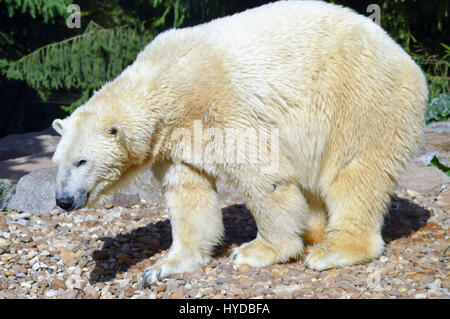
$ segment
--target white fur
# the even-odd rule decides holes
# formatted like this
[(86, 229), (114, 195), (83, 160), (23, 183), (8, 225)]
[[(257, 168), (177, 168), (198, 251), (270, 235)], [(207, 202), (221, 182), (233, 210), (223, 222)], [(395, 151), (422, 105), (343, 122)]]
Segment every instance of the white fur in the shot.
[[(423, 118), (428, 94), (424, 75), (410, 57), (378, 26), (369, 19), (344, 8), (318, 1), (281, 1), (195, 27), (163, 32), (139, 54), (135, 62), (113, 81), (107, 84), (64, 122), (63, 136), (54, 158), (61, 170), (74, 171), (71, 162), (81, 155), (91, 159), (92, 169), (74, 182), (83, 184), (90, 194), (87, 205), (95, 205), (103, 196), (132, 180), (142, 170), (151, 168), (172, 188), (168, 200), (174, 232), (174, 244), (167, 258), (146, 272), (145, 280), (152, 283), (158, 271), (162, 275), (189, 270), (206, 262), (211, 246), (219, 240), (222, 231), (213, 180), (220, 177), (238, 188), (256, 219), (259, 232), (256, 241), (237, 249), (236, 263), (256, 266), (286, 261), (303, 253), (302, 235), (318, 241), (308, 252), (309, 266), (320, 269), (364, 262), (381, 255), (383, 246), (380, 234), (384, 213), (397, 178), (422, 137)], [(218, 146), (205, 161), (192, 161), (178, 151), (187, 142), (170, 139), (177, 128), (195, 132), (195, 121), (201, 121), (204, 129), (252, 128), (259, 132), (279, 131), (279, 155), (276, 169), (266, 173), (260, 163), (224, 163), (223, 149)], [(107, 135), (110, 126), (118, 128), (118, 137)], [(180, 238), (189, 238), (190, 247)]]

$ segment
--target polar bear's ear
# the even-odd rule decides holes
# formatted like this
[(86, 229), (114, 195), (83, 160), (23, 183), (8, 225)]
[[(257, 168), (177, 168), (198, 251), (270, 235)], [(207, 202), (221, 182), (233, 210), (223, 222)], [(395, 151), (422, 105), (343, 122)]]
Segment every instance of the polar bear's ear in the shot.
[(53, 129), (60, 135), (62, 135), (63, 128), (66, 121), (64, 118), (64, 120), (60, 119), (55, 119), (52, 124)]
[(121, 143), (122, 143), (126, 144), (126, 140), (125, 135), (121, 126), (117, 125), (112, 125), (107, 128), (107, 133), (112, 136), (113, 136)]
[(108, 134), (115, 137), (115, 139), (125, 146), (127, 149), (129, 145), (125, 130), (124, 129), (121, 125), (117, 124), (118, 125), (112, 125), (107, 128), (107, 134)]

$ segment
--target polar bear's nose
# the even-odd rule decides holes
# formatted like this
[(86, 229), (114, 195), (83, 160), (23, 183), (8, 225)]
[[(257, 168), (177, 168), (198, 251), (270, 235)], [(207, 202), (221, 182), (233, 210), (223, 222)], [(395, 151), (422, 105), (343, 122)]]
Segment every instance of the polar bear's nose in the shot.
[(64, 196), (66, 197), (56, 198), (56, 204), (61, 208), (67, 210), (71, 208), (73, 206), (74, 198), (72, 197)]

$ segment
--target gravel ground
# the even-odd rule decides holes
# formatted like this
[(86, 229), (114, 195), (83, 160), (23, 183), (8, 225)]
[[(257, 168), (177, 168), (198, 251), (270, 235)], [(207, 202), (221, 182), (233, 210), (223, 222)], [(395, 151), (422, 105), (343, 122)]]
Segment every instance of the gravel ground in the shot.
[(443, 187), (432, 194), (424, 195), (409, 191), (396, 193), (386, 218), (383, 235), (387, 245), (383, 256), (367, 264), (319, 272), (304, 268), (302, 261), (256, 269), (244, 269), (236, 270), (226, 257), (230, 249), (255, 237), (256, 227), (253, 219), (243, 205), (234, 205), (223, 210), (223, 217), (226, 229), (225, 245), (218, 247), (214, 260), (202, 269), (194, 272), (172, 276), (149, 288), (141, 289), (140, 280), (143, 270), (165, 254), (171, 242), (171, 229), (167, 214), (162, 203), (132, 208), (113, 207), (92, 211), (84, 210), (68, 213), (57, 210), (46, 216), (36, 216), (25, 213), (0, 212), (0, 298), (450, 298), (449, 259), (450, 255), (449, 224), (449, 189)]

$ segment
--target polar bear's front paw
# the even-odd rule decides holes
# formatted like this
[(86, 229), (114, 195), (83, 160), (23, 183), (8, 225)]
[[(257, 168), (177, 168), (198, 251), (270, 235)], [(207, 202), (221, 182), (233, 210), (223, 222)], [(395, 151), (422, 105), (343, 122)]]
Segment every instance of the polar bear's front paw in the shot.
[(153, 265), (145, 269), (145, 270), (142, 276), (142, 288), (149, 287), (154, 283), (158, 281), (162, 281), (164, 278), (176, 273), (190, 272), (195, 270), (199, 268), (208, 262), (209, 258), (194, 258), (191, 256), (186, 256), (174, 255), (169, 253), (169, 254)]
[(151, 266), (147, 268), (146, 268), (142, 276), (142, 288), (150, 287), (152, 283), (154, 283), (158, 281), (162, 281), (163, 277), (165, 277), (171, 274), (163, 267), (165, 266), (157, 267)]
[(272, 249), (265, 246), (257, 239), (250, 242), (245, 243), (238, 247), (232, 249), (229, 256), (233, 261), (237, 267), (241, 266), (246, 265), (253, 267), (262, 267), (270, 265), (276, 263), (277, 261), (276, 257)]

